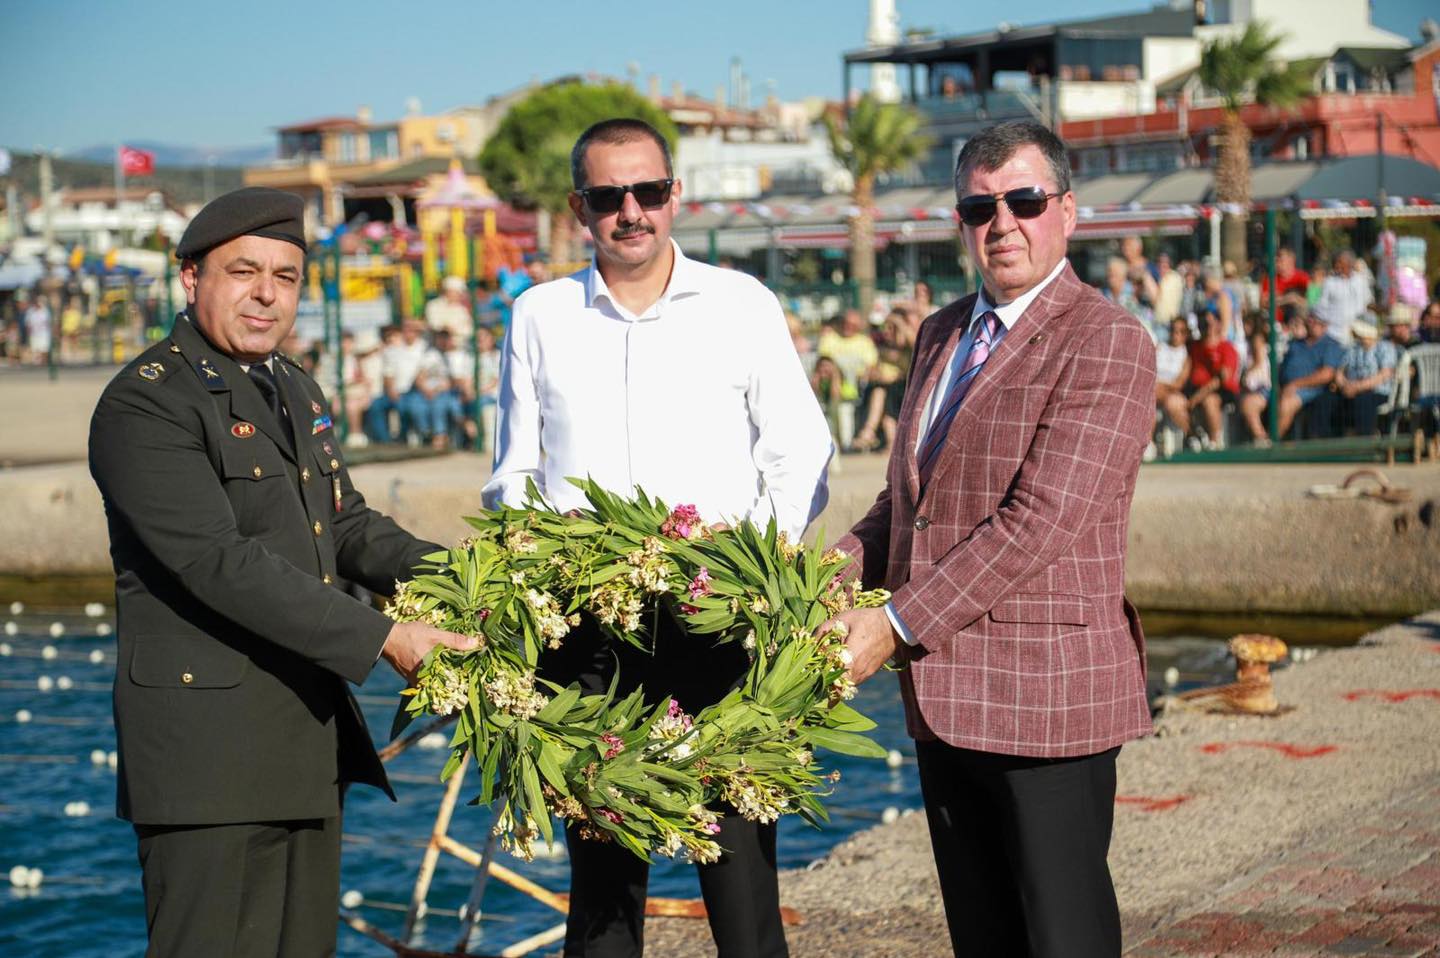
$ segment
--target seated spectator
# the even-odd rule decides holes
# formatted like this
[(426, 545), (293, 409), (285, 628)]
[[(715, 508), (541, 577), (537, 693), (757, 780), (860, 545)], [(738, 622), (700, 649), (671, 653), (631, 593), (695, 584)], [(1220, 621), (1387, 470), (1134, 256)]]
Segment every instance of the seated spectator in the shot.
[(818, 352), (831, 358), (843, 377), (837, 416), (841, 449), (849, 449), (855, 430), (856, 406), (861, 397), (861, 389), (865, 372), (876, 365), (879, 353), (858, 309), (846, 309), (841, 319), (839, 331), (827, 327), (822, 333), (817, 346)]
[(1230, 339), (1232, 326), (1237, 322), (1237, 313), (1231, 293), (1224, 287), (1221, 276), (1213, 271), (1209, 271), (1202, 275), (1200, 283), (1200, 293), (1194, 310), (1199, 324), (1199, 334), (1203, 337), (1206, 327), (1204, 318), (1206, 314), (1214, 314), (1220, 319), (1222, 326), (1222, 338)]
[(1291, 339), (1279, 368), (1280, 393), (1279, 400), (1279, 433), (1285, 435), (1303, 411), (1306, 438), (1324, 438), (1332, 436), (1336, 394), (1331, 390), (1336, 372), (1343, 360), (1343, 347), (1327, 333), (1327, 322), (1314, 312), (1295, 309), (1289, 312), (1288, 329)]
[[(315, 377), (330, 398), (332, 415), (338, 427), (343, 420), (346, 427), (346, 445), (363, 446), (368, 441), (362, 428), (365, 414), (373, 399), (373, 389), (365, 374), (363, 361), (378, 345), (372, 345), (367, 349), (358, 347), (356, 333), (347, 329), (341, 336), (342, 372), (337, 372), (333, 358), (328, 354), (322, 356), (317, 367)], [(344, 385), (344, 404), (342, 409), (337, 380), (343, 375)], [(374, 332), (368, 332), (369, 339), (374, 340)]]
[(875, 451), (887, 449), (894, 441), (898, 418), (909, 370), (914, 341), (906, 309), (898, 307), (891, 311), (881, 332), (877, 363), (866, 372), (867, 391), (863, 409), (866, 417), (854, 440), (855, 451)]
[(1440, 300), (1433, 300), (1426, 305), (1420, 316), (1419, 323), (1419, 341), (1426, 343), (1440, 343)]
[(1188, 435), (1190, 428), (1190, 406), (1184, 390), (1190, 378), (1189, 329), (1187, 321), (1182, 317), (1175, 317), (1170, 321), (1167, 340), (1156, 346), (1156, 405), (1169, 419), (1183, 435)]
[[(1143, 303), (1135, 283), (1130, 279), (1128, 265), (1125, 259), (1117, 256), (1110, 258), (1107, 262), (1105, 281), (1100, 291), (1103, 296), (1138, 319), (1155, 339), (1156, 333), (1153, 327), (1153, 311)], [(1141, 272), (1148, 280), (1148, 275)]]
[(396, 437), (390, 422), (390, 413), (397, 413), (400, 421), (400, 433), (402, 437), (414, 431), (424, 434), (431, 424), (431, 402), (425, 394), (414, 387), (431, 349), (422, 335), (424, 324), (420, 319), (408, 318), (403, 321), (398, 338), (387, 336), (387, 345), (381, 354), (382, 372), (382, 387), (366, 414), (366, 430), (376, 442), (393, 442)]
[(818, 400), (830, 429), (837, 448), (842, 448), (840, 438), (839, 410), (843, 402), (843, 385), (844, 377), (835, 361), (830, 356), (822, 354), (817, 358), (811, 378), (812, 389)]
[(442, 449), (450, 445), (452, 429), (458, 426), (464, 418), (461, 398), (451, 374), (451, 368), (446, 353), (466, 352), (456, 349), (450, 330), (442, 330), (436, 333), (436, 346), (426, 351), (413, 387), (407, 399), (411, 420), (421, 439), (433, 448)]
[(1392, 395), (1398, 354), (1392, 341), (1380, 341), (1375, 325), (1362, 321), (1357, 321), (1351, 324), (1352, 345), (1346, 350), (1335, 377), (1336, 389), (1345, 402), (1345, 418), (1354, 428), (1357, 435), (1370, 436), (1378, 433), (1378, 410)]
[(475, 376), (477, 357), (476, 352), (451, 346), (442, 349), (450, 373), (453, 393), (459, 404), (461, 414), (460, 423), (467, 443), (474, 449), (493, 449), (499, 366), (499, 357), (493, 329), (487, 325), (477, 328), (475, 347), (478, 354), (479, 378), (478, 389)]
[(1264, 448), (1271, 446), (1267, 428), (1262, 422), (1262, 415), (1269, 403), (1272, 387), (1268, 337), (1263, 327), (1258, 324), (1250, 333), (1249, 344), (1249, 353), (1241, 379), (1241, 391), (1240, 410), (1255, 445)]
[(425, 307), (425, 323), (432, 335), (444, 329), (451, 333), (454, 342), (463, 346), (470, 338), (473, 324), (469, 293), (464, 279), (457, 276), (446, 276), (442, 282), (441, 295), (429, 301)]
[(1235, 348), (1225, 337), (1223, 321), (1217, 312), (1207, 312), (1204, 317), (1205, 329), (1203, 337), (1189, 346), (1190, 378), (1184, 390), (1189, 410), (1200, 409), (1204, 419), (1208, 447), (1219, 448), (1224, 446), (1223, 405), (1238, 401), (1239, 385), (1239, 359)]

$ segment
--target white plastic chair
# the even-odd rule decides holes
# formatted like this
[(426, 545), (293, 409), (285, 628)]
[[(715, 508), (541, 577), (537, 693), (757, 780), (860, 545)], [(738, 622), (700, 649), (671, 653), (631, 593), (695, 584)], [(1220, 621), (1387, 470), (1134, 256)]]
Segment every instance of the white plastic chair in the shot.
[[(1389, 408), (1381, 410), (1390, 413), (1390, 433), (1393, 438), (1398, 432), (1399, 421), (1402, 416), (1409, 416), (1412, 420), (1419, 407), (1419, 400), (1440, 395), (1440, 343), (1423, 343), (1411, 347), (1402, 354), (1396, 370), (1396, 387)], [(1413, 382), (1409, 372), (1412, 366), (1415, 371)]]

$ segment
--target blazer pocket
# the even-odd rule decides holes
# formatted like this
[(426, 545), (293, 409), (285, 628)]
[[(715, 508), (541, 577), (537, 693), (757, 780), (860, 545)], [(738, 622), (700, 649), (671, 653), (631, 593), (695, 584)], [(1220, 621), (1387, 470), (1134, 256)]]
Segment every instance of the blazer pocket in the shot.
[(1076, 594), (1054, 593), (1015, 593), (1001, 600), (989, 611), (989, 616), (994, 622), (1057, 625), (1086, 626), (1090, 621), (1090, 604), (1087, 597)]
[(231, 448), (222, 448), (222, 465), (223, 477), (226, 481), (235, 480), (261, 481), (285, 475), (285, 462), (278, 450), (267, 441), (261, 444), (252, 439), (246, 442), (254, 443), (254, 448), (242, 450)]
[(136, 636), (129, 671), (130, 680), (137, 686), (163, 688), (193, 688), (214, 689), (235, 687), (241, 682), (250, 660), (242, 653), (207, 637), (193, 635), (153, 634)]

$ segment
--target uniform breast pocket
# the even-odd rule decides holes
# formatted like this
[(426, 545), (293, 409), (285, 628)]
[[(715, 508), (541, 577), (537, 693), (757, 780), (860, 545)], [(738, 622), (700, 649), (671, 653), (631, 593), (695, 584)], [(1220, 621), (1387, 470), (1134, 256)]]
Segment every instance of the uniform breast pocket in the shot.
[(244, 654), (207, 636), (171, 634), (152, 634), (136, 636), (129, 671), (130, 679), (135, 685), (154, 688), (209, 689), (232, 688), (241, 683), (250, 662)]
[(272, 531), (279, 527), (283, 512), (284, 491), (287, 472), (285, 459), (274, 445), (266, 441), (250, 439), (242, 446), (236, 444), (222, 449), (222, 480), (241, 535), (257, 535)]

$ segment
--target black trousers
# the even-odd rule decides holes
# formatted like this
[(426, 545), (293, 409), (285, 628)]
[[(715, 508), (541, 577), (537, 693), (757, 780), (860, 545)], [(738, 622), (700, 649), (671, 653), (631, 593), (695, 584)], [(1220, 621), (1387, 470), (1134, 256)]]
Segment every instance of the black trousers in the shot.
[[(559, 649), (545, 653), (539, 664), (540, 675), (561, 685), (576, 682), (590, 691), (606, 689), (617, 668), (620, 672), (619, 693), (623, 695), (643, 685), (646, 700), (654, 704), (671, 695), (691, 715), (724, 697), (748, 671), (748, 658), (739, 643), (719, 645), (707, 637), (685, 636), (667, 612), (661, 611), (644, 625), (655, 630), (653, 656), (618, 641), (607, 641), (588, 616)], [(717, 840), (725, 852), (717, 863), (696, 866), (718, 958), (786, 958), (788, 952), (779, 910), (775, 825), (761, 825), (722, 812)], [(571, 897), (564, 953), (567, 958), (639, 958), (643, 950), (644, 911), (650, 866), (616, 844), (581, 840), (573, 827), (566, 837), (571, 867)]]
[(954, 955), (994, 958), (1119, 958), (1121, 947), (1119, 912), (1107, 862), (1113, 819), (1116, 749), (1080, 758), (1038, 759), (972, 751), (933, 741), (916, 743), (920, 779)]
[(135, 825), (143, 882), (149, 940), (147, 958), (313, 958), (335, 955), (340, 871), (340, 821), (339, 817), (312, 820), (220, 825), (174, 826)]

